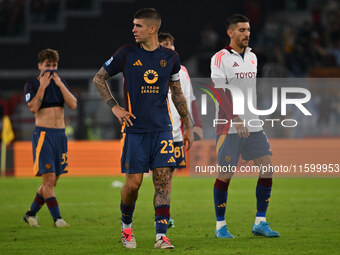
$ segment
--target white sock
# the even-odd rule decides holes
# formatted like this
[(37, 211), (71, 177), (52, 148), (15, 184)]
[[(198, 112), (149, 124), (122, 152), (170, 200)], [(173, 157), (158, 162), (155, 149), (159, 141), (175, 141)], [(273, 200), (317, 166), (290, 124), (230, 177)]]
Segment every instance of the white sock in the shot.
[(122, 222), (122, 227), (123, 229), (132, 228), (132, 223), (128, 224), (126, 224)]
[(156, 235), (156, 241), (160, 239), (162, 236), (167, 236), (165, 234), (161, 233), (157, 234)]
[(216, 230), (217, 230), (224, 226), (225, 224), (226, 226), (226, 221), (224, 220), (220, 221), (217, 221), (216, 224)]
[(267, 222), (266, 221), (266, 217), (256, 217), (255, 221), (255, 225), (259, 225), (261, 221)]

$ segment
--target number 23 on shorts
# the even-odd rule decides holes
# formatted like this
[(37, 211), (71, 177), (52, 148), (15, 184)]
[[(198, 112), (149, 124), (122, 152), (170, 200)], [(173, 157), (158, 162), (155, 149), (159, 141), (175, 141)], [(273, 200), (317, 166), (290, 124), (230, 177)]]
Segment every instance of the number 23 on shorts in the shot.
[(161, 150), (161, 154), (173, 153), (174, 151), (174, 149), (173, 140), (162, 140), (161, 143), (163, 146)]

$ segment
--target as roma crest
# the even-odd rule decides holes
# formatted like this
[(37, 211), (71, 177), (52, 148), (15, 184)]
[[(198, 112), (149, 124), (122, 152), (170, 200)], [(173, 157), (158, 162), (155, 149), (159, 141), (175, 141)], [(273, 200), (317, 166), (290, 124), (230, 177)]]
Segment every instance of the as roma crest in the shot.
[(165, 68), (167, 65), (167, 61), (165, 60), (161, 60), (160, 63), (161, 67)]

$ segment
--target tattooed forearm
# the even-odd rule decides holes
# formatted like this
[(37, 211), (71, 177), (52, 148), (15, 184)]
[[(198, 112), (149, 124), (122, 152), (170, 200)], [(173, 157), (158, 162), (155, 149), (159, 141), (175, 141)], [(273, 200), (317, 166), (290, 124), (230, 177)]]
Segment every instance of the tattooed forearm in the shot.
[(170, 205), (170, 176), (171, 169), (169, 168), (155, 168), (157, 169), (153, 169), (153, 181), (155, 189), (154, 202), (154, 206), (156, 207), (162, 205)]
[(108, 73), (107, 73), (103, 67), (98, 71), (98, 72), (94, 78), (93, 81), (96, 87), (100, 93), (105, 102), (109, 105), (110, 108), (112, 108), (116, 105), (118, 105), (117, 101), (116, 100), (112, 95), (108, 85), (106, 81), (109, 77)]
[(187, 103), (182, 91), (181, 86), (179, 81), (175, 82), (171, 82), (169, 83), (171, 91), (172, 97), (173, 102), (183, 122), (185, 128), (189, 128), (190, 127), (190, 123), (188, 111)]

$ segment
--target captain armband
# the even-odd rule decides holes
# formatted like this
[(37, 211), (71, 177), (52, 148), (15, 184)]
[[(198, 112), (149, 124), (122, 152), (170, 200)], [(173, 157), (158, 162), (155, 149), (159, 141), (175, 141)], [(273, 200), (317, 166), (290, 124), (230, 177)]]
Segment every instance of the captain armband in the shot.
[(175, 82), (180, 80), (180, 76), (179, 73), (180, 72), (176, 73), (172, 75), (171, 75), (169, 80), (172, 82)]

